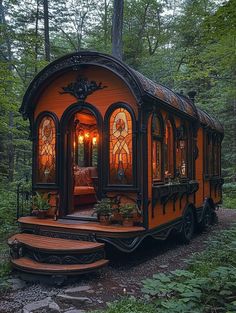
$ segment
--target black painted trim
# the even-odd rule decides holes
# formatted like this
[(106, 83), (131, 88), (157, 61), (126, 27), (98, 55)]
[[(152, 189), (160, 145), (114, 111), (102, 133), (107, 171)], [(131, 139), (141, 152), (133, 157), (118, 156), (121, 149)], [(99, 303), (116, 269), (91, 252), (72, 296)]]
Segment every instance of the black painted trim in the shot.
[[(104, 121), (104, 141), (103, 145), (105, 162), (103, 162), (104, 166), (103, 165), (104, 177), (104, 184), (103, 186), (104, 190), (111, 191), (115, 190), (124, 191), (131, 191), (138, 188), (137, 187), (137, 154), (138, 156), (137, 149), (137, 135), (138, 133), (136, 129), (136, 118), (134, 112), (132, 108), (129, 104), (122, 102), (116, 102), (109, 106), (105, 114)], [(123, 108), (128, 111), (131, 116), (132, 122), (132, 153), (133, 171), (132, 169), (133, 177), (133, 183), (129, 185), (125, 185), (109, 184), (109, 175), (104, 175), (109, 173), (109, 150), (110, 128), (110, 118), (113, 112), (119, 108)]]
[(72, 177), (70, 177), (68, 169), (69, 164), (68, 159), (68, 145), (65, 137), (68, 131), (69, 121), (75, 113), (85, 109), (91, 112), (95, 116), (97, 123), (99, 137), (98, 146), (98, 164), (97, 168), (98, 172), (98, 197), (100, 197), (102, 193), (102, 181), (103, 173), (101, 164), (103, 163), (102, 157), (103, 153), (103, 148), (102, 144), (103, 140), (103, 120), (101, 115), (97, 108), (91, 104), (83, 101), (79, 101), (75, 103), (70, 105), (64, 112), (61, 118), (61, 125), (60, 130), (62, 135), (61, 137), (61, 141), (60, 158), (61, 162), (60, 171), (60, 191), (61, 199), (60, 216), (65, 216), (68, 212), (68, 204), (70, 201), (69, 197), (73, 197), (69, 193), (69, 189), (72, 188)]

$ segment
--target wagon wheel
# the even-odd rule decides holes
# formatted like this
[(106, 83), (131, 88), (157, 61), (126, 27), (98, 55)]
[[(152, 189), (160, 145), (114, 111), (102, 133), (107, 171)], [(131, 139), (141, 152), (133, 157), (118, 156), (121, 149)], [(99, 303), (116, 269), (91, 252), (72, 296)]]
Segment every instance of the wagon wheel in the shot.
[(180, 234), (180, 238), (183, 243), (189, 243), (191, 240), (193, 236), (194, 230), (194, 221), (195, 223), (193, 211), (191, 208), (188, 208), (185, 213), (183, 219), (183, 224), (182, 229)]
[(211, 224), (212, 226), (214, 219), (214, 212), (210, 206), (209, 204), (205, 204), (207, 205), (205, 206), (202, 219), (199, 225), (200, 226), (200, 230), (203, 231), (208, 229)]

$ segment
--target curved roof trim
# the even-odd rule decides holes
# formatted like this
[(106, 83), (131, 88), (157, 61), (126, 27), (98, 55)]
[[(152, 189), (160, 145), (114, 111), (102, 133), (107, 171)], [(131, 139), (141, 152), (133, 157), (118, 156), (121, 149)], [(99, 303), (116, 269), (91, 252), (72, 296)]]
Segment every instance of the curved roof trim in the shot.
[(215, 118), (211, 116), (205, 111), (199, 108), (197, 108), (199, 118), (200, 122), (203, 126), (208, 127), (222, 134), (224, 133), (224, 130), (222, 124)]
[(24, 96), (22, 104), (20, 109), (20, 113), (27, 118), (34, 109), (37, 99), (42, 90), (56, 77), (69, 70), (76, 71), (82, 66), (87, 65), (93, 65), (102, 67), (108, 69), (123, 80), (128, 86), (131, 91), (135, 97), (138, 104), (141, 105), (142, 103), (142, 99), (144, 95), (144, 91), (139, 81), (135, 76), (130, 68), (122, 62), (115, 58), (109, 55), (91, 51), (82, 51), (66, 55), (52, 62), (48, 65), (41, 71), (35, 77), (30, 84)]
[(144, 102), (144, 96), (150, 96), (157, 100), (161, 101), (170, 106), (174, 109), (196, 120), (201, 122), (203, 125), (207, 125), (219, 132), (223, 133), (223, 127), (218, 121), (211, 117), (205, 112), (197, 108), (193, 102), (188, 98), (174, 92), (168, 88), (149, 79), (140, 73), (132, 69), (124, 63), (117, 59), (107, 54), (91, 51), (81, 51), (66, 55), (54, 61), (48, 65), (41, 71), (35, 77), (30, 84), (24, 96), (20, 111), (25, 118), (29, 118), (34, 110), (38, 98), (45, 87), (56, 77), (69, 70), (76, 71), (82, 66), (89, 65), (99, 66), (108, 69), (123, 80), (133, 94), (137, 102), (140, 107)]

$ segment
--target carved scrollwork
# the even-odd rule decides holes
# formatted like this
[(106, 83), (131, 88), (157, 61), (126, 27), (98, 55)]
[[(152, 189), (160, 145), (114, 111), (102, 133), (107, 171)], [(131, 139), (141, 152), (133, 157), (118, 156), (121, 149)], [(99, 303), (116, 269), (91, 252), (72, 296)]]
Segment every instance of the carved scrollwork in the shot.
[(84, 234), (77, 234), (69, 233), (57, 232), (49, 231), (41, 229), (37, 234), (39, 235), (46, 236), (54, 238), (68, 239), (84, 241), (96, 242), (96, 234), (92, 233)]
[(88, 97), (87, 96), (98, 90), (101, 90), (108, 87), (106, 86), (102, 86), (102, 83), (97, 84), (97, 82), (93, 81), (89, 81), (89, 80), (83, 77), (78, 76), (77, 80), (64, 87), (62, 87), (63, 91), (64, 92), (60, 92), (60, 94), (64, 94), (68, 93), (75, 97), (76, 99), (80, 100), (84, 100)]
[(9, 243), (10, 249), (10, 254), (13, 259), (17, 259), (21, 257), (23, 254), (23, 249), (21, 244), (16, 238), (10, 245)]
[(63, 265), (70, 264), (89, 264), (95, 262), (104, 258), (105, 257), (104, 252), (103, 250), (89, 253), (75, 254), (71, 255), (57, 254), (53, 254), (45, 253), (40, 251), (36, 251), (27, 249), (26, 253), (24, 254), (40, 263), (57, 264), (65, 264)]

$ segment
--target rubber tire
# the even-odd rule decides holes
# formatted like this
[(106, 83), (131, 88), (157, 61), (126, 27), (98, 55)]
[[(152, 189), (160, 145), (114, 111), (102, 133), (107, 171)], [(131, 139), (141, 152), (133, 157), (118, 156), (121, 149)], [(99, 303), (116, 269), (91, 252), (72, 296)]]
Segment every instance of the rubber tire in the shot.
[(195, 221), (194, 214), (192, 208), (188, 208), (185, 213), (183, 217), (183, 222), (182, 229), (180, 233), (180, 239), (182, 243), (186, 244), (190, 243), (191, 240), (193, 236), (195, 228)]

